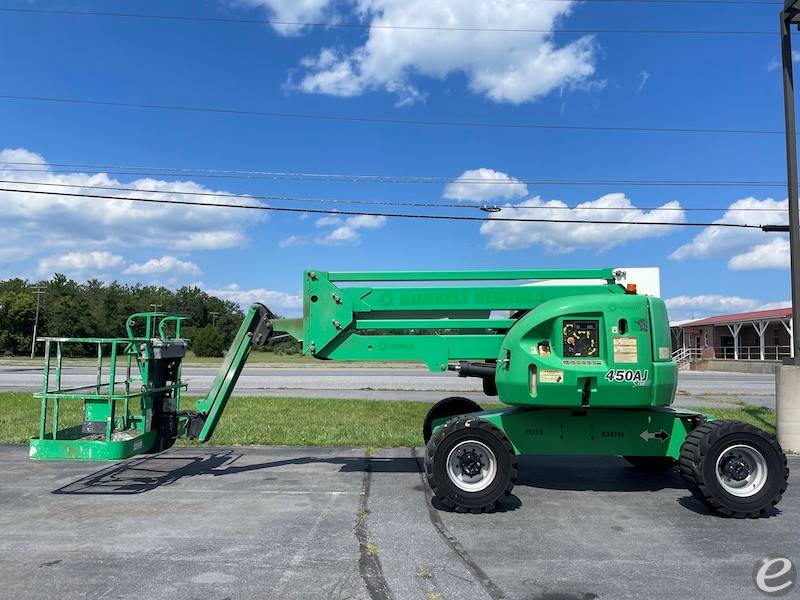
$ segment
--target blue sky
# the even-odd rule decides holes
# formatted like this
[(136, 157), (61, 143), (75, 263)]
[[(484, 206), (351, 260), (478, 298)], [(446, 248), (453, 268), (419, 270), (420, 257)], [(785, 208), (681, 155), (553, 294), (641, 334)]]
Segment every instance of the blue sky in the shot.
[[(728, 36), (559, 33), (560, 29), (587, 28), (777, 30), (777, 6), (515, 1), (488, 2), (364, 0), (359, 4), (321, 0), (207, 0), (203, 2), (9, 2), (3, 6), (262, 19), (408, 24), (427, 26), (552, 28), (553, 34), (278, 27), (269, 25), (0, 13), (0, 54), (5, 58), (0, 94), (403, 119), (648, 127), (783, 129), (778, 36)], [(303, 268), (342, 270), (636, 266), (661, 266), (663, 297), (670, 299), (673, 318), (746, 310), (786, 300), (790, 296), (786, 243), (781, 235), (678, 228), (516, 226), (368, 219), (319, 222), (318, 215), (272, 214), (265, 218), (235, 210), (109, 206), (109, 202), (0, 193), (0, 275), (36, 278), (61, 270), (81, 280), (91, 277), (181, 285), (189, 282), (244, 302), (261, 299), (287, 314), (296, 311)], [(444, 177), (454, 180), (469, 170), (477, 177), (596, 179), (784, 180), (783, 135), (614, 132), (386, 125), (0, 100), (2, 161)], [(585, 203), (631, 208), (607, 214), (639, 216), (638, 208), (666, 205), (765, 208), (784, 207), (785, 190), (780, 187), (639, 187), (627, 185), (494, 185), (451, 187), (450, 200), (474, 205), (477, 196), (499, 204)], [(446, 184), (380, 184), (232, 179), (159, 177), (144, 183), (135, 175), (88, 176), (76, 168), (16, 174), (0, 163), (5, 179), (160, 189), (172, 192), (199, 190), (254, 194), (433, 202), (444, 200)], [(786, 219), (781, 213), (679, 213), (655, 213), (679, 220), (745, 219), (748, 223)], [(509, 208), (500, 214), (528, 216), (541, 211)]]

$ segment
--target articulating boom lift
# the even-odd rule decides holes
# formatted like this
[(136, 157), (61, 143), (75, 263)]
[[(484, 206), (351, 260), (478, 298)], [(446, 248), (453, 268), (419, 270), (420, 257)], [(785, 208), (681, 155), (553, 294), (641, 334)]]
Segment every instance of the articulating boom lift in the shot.
[[(787, 459), (776, 442), (764, 432), (748, 424), (671, 408), (677, 383), (677, 367), (671, 358), (671, 340), (665, 305), (659, 298), (637, 294), (634, 286), (620, 283), (625, 274), (611, 269), (561, 270), (393, 272), (305, 272), (303, 318), (278, 319), (260, 303), (250, 307), (208, 395), (193, 411), (181, 411), (180, 363), (187, 347), (179, 332), (182, 316), (143, 312), (128, 318), (127, 339), (42, 338), (46, 346), (40, 434), (31, 440), (31, 458), (117, 459), (168, 448), (183, 435), (204, 442), (212, 436), (252, 347), (264, 344), (278, 331), (302, 341), (302, 353), (326, 360), (422, 361), (431, 371), (457, 371), (460, 377), (480, 377), (485, 393), (510, 406), (486, 410), (467, 398), (451, 397), (434, 404), (421, 427), (426, 447), (425, 468), (429, 483), (444, 504), (458, 510), (477, 512), (492, 509), (511, 492), (517, 475), (518, 454), (618, 454), (643, 471), (665, 470), (677, 465), (691, 493), (711, 508), (726, 515), (756, 516), (776, 505), (787, 486)], [(60, 389), (62, 344), (97, 343), (98, 384), (81, 389)], [(59, 431), (59, 400), (80, 398), (84, 403), (84, 423)], [(103, 347), (110, 346), (110, 381), (102, 383)], [(57, 349), (56, 386), (50, 390), (50, 356), (53, 343)], [(126, 379), (116, 382), (118, 347), (126, 359)], [(133, 322), (146, 319), (145, 337), (135, 337)], [(48, 406), (52, 406), (51, 427), (47, 427)], [(174, 336), (167, 333), (168, 324), (175, 323)], [(131, 375), (134, 361), (139, 374)]]

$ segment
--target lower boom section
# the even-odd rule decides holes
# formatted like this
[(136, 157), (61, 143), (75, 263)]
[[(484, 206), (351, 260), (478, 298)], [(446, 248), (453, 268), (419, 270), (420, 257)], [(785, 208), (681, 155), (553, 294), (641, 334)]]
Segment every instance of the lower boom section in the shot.
[(688, 432), (709, 418), (701, 414), (664, 408), (652, 409), (587, 409), (514, 407), (485, 411), (471, 415), (487, 420), (505, 433), (517, 454), (590, 454), (636, 456), (657, 456), (678, 458), (681, 446)]

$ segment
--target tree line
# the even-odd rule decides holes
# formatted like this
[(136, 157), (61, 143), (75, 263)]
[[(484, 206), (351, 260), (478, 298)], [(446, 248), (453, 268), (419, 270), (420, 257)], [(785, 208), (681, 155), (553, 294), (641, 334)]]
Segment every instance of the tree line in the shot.
[[(36, 299), (33, 286), (41, 288), (38, 336), (77, 337), (126, 337), (125, 322), (130, 313), (155, 311), (188, 315), (189, 320), (183, 329), (182, 336), (190, 339), (190, 348), (197, 356), (222, 356), (234, 337), (243, 317), (243, 312), (235, 302), (215, 297), (196, 287), (185, 286), (173, 291), (165, 287), (139, 284), (106, 283), (95, 279), (80, 283), (56, 273), (51, 279), (33, 283), (21, 278), (0, 280), (0, 356), (19, 356), (29, 354), (36, 311)], [(285, 354), (296, 353), (300, 347), (295, 343), (283, 342), (270, 350)], [(82, 351), (87, 354), (96, 350), (87, 347)]]

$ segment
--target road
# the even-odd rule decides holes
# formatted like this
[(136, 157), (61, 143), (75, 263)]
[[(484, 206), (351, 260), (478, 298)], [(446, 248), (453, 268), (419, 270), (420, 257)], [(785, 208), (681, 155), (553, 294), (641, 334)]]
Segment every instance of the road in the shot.
[[(433, 373), (421, 368), (348, 368), (340, 365), (334, 368), (321, 367), (247, 367), (243, 371), (236, 388), (236, 395), (373, 399), (388, 399), (434, 401), (453, 394), (464, 395), (482, 402), (493, 401), (482, 395), (480, 381), (474, 378), (459, 378), (455, 372)], [(686, 406), (717, 404), (722, 406), (730, 404), (732, 400), (742, 400), (752, 404), (774, 407), (774, 376), (732, 373), (680, 372), (677, 405)], [(36, 391), (41, 387), (41, 368), (29, 366), (0, 365), (0, 391)], [(209, 390), (216, 374), (216, 368), (187, 366), (183, 371), (184, 380), (189, 384), (189, 394), (205, 394)], [(93, 384), (95, 379), (95, 368), (86, 366), (73, 366), (63, 368), (62, 384), (68, 387)], [(125, 378), (121, 369), (117, 375), (118, 379)]]
[[(437, 511), (420, 471), (419, 449), (384, 450), (367, 459), (362, 449), (281, 447), (183, 448), (115, 464), (29, 461), (26, 447), (0, 447), (0, 578), (3, 597), (26, 600), (43, 598), (208, 599), (467, 600), (672, 600), (676, 598), (714, 600), (765, 598), (753, 587), (752, 572), (761, 557), (781, 556), (800, 561), (800, 493), (791, 484), (780, 506), (769, 518), (734, 520), (710, 514), (688, 494), (677, 474), (642, 475), (617, 457), (523, 457), (514, 494), (499, 513), (477, 515)], [(791, 456), (790, 469), (800, 468), (800, 456)]]

